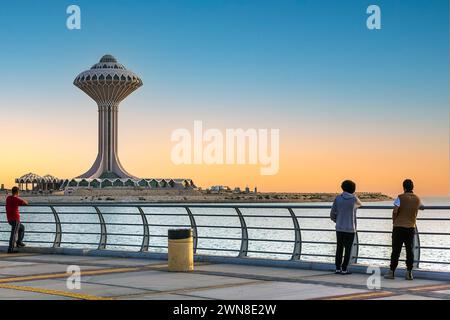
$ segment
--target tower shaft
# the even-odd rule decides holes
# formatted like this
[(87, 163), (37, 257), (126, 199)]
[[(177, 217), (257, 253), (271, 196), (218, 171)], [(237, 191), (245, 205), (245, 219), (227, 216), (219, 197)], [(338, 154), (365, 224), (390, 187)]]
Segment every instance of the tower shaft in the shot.
[(89, 171), (77, 178), (135, 178), (124, 169), (120, 162), (118, 155), (118, 117), (119, 105), (98, 105), (98, 154), (96, 160)]
[(109, 106), (99, 106), (99, 154), (101, 155), (103, 162), (103, 168), (105, 172), (114, 172), (114, 165), (118, 160), (117, 154), (118, 148), (117, 149), (118, 129), (117, 125), (118, 123), (118, 106)]

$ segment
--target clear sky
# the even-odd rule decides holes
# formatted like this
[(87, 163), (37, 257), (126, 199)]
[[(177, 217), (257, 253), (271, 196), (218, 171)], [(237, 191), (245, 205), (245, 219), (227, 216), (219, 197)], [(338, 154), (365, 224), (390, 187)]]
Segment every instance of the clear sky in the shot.
[[(355, 179), (360, 191), (379, 191), (391, 194), (399, 193), (401, 181), (406, 177), (415, 178), (418, 192), (429, 195), (448, 195), (449, 169), (449, 4), (447, 0), (416, 1), (246, 0), (94, 1), (30, 0), (0, 3), (0, 93), (0, 182), (11, 186), (14, 178), (30, 171), (43, 175), (49, 173), (66, 179), (84, 173), (95, 159), (97, 147), (97, 114), (95, 102), (71, 84), (76, 75), (92, 66), (106, 53), (114, 54), (119, 61), (142, 77), (145, 85), (122, 103), (120, 114), (120, 159), (127, 170), (140, 177), (187, 177), (203, 187), (218, 184), (234, 186), (258, 186), (260, 190), (309, 192), (338, 191), (340, 181), (345, 178)], [(202, 120), (206, 128), (280, 128), (280, 170), (276, 176), (261, 176), (258, 165), (174, 165), (170, 159), (172, 131), (178, 128), (192, 129), (194, 120)], [(366, 8), (373, 3), (379, 5), (382, 12), (382, 30), (371, 31), (366, 28)], [(66, 8), (71, 4), (79, 5), (82, 13), (82, 30), (66, 29)]]

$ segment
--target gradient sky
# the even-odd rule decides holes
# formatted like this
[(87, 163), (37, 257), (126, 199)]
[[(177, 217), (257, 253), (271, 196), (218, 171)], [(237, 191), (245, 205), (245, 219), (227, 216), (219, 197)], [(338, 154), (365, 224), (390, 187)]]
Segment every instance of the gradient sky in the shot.
[[(415, 179), (418, 192), (428, 195), (449, 195), (449, 5), (447, 0), (419, 1), (243, 0), (97, 1), (30, 0), (0, 3), (0, 59), (2, 75), (0, 79), (0, 182), (11, 187), (14, 178), (30, 171), (43, 175), (49, 173), (66, 179), (84, 173), (95, 159), (97, 147), (97, 114), (95, 102), (71, 84), (76, 75), (92, 66), (106, 53), (113, 54), (119, 61), (142, 77), (145, 85), (121, 104), (119, 150), (122, 163), (129, 172), (142, 177), (187, 177), (204, 187), (216, 184), (257, 187), (264, 191), (335, 192), (343, 178), (355, 179), (360, 191), (377, 191), (393, 194), (399, 193), (402, 180), (407, 177)], [(274, 176), (260, 176), (259, 166), (173, 165), (170, 158), (172, 131), (178, 128), (193, 129), (193, 120), (202, 120), (206, 128), (279, 128), (281, 137), (280, 172)], [(82, 12), (82, 30), (72, 32), (66, 28), (66, 7), (71, 4), (80, 5)], [(366, 27), (366, 8), (371, 4), (380, 5), (382, 12), (382, 31), (369, 31)]]

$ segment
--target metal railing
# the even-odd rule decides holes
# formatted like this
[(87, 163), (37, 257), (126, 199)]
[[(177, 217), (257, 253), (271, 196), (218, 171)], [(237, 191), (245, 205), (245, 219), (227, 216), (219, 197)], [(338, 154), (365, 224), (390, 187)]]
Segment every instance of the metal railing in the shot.
[[(265, 258), (283, 257), (286, 259), (316, 261), (333, 258), (335, 245), (334, 236), (335, 231), (329, 217), (330, 206), (320, 205), (261, 205), (153, 204), (60, 203), (62, 204), (34, 204), (23, 209), (22, 214), (24, 224), (27, 228), (25, 241), (34, 245), (57, 248), (62, 247), (89, 247), (101, 250), (112, 248), (145, 252), (155, 250), (164, 252), (167, 248), (167, 232), (160, 232), (170, 228), (192, 228), (194, 236), (194, 253), (203, 252), (244, 258), (255, 254)], [(390, 243), (388, 238), (392, 231), (390, 211), (393, 207), (385, 206), (365, 206), (358, 210), (358, 223), (369, 222), (373, 224), (382, 221), (383, 228), (379, 229), (370, 227), (358, 229), (352, 251), (352, 264), (364, 260), (389, 261)], [(415, 265), (425, 264), (446, 266), (450, 265), (450, 231), (450, 216), (436, 217), (429, 217), (425, 214), (421, 214), (415, 236)], [(421, 245), (421, 237), (444, 237), (443, 246)], [(448, 224), (442, 232), (428, 231), (419, 231), (422, 225), (431, 223)], [(0, 242), (7, 242), (10, 231), (7, 222), (3, 220), (0, 224)], [(440, 210), (450, 213), (450, 206), (433, 206), (425, 208), (427, 213)], [(364, 242), (360, 241), (362, 234), (369, 238), (379, 235), (385, 240), (381, 242)], [(361, 248), (370, 248), (370, 255), (361, 254)], [(423, 250), (428, 251), (427, 257), (437, 257), (433, 260), (423, 258)], [(366, 211), (377, 212), (376, 214), (365, 215), (359, 214)], [(377, 213), (383, 210), (387, 214), (383, 216)], [(89, 221), (83, 220), (82, 217), (90, 217)], [(123, 242), (112, 242), (116, 238)], [(310, 250), (305, 250), (305, 246), (310, 246)], [(433, 244), (440, 241), (428, 241)], [(429, 252), (440, 252), (437, 255)]]

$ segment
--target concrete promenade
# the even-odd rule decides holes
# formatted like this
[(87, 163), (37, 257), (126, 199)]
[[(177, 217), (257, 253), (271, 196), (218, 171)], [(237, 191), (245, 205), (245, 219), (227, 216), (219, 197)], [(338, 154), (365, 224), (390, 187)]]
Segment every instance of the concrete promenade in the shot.
[[(223, 300), (232, 299), (243, 300), (333, 299), (337, 300), (390, 299), (450, 299), (450, 279), (437, 280), (419, 279), (407, 282), (401, 275), (395, 280), (381, 280), (381, 290), (369, 290), (366, 285), (368, 274), (336, 275), (329, 271), (314, 270), (206, 262), (197, 262), (195, 271), (191, 273), (175, 273), (167, 272), (167, 260), (124, 258), (103, 256), (50, 254), (25, 251), (11, 256), (0, 252), (0, 299), (44, 299), (49, 300), (72, 299), (95, 300), (150, 299), (191, 300), (208, 299)], [(67, 286), (67, 268), (71, 265), (78, 265), (81, 269), (81, 290), (70, 290)]]

